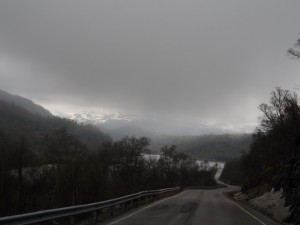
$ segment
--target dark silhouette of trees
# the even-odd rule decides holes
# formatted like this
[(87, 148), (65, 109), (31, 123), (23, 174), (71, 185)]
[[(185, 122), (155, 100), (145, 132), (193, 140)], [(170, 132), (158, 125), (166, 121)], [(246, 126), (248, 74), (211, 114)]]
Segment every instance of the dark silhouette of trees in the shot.
[(228, 184), (235, 185), (242, 185), (244, 181), (245, 177), (244, 168), (244, 163), (246, 162), (244, 159), (245, 155), (241, 157), (237, 158), (230, 161), (226, 163), (224, 168), (220, 177), (220, 180)]
[(213, 185), (215, 182), (213, 178), (215, 171), (209, 170), (201, 171), (199, 165), (186, 154), (177, 152), (174, 145), (162, 147), (160, 154), (162, 156), (158, 160), (147, 156), (150, 140), (145, 137), (138, 138), (132, 137), (126, 137), (119, 141), (112, 142), (111, 138), (92, 126), (82, 125), (72, 121), (52, 116), (42, 116), (31, 112), (13, 103), (0, 100), (0, 216), (30, 212), (45, 209), (95, 202), (145, 190), (179, 186), (183, 187), (191, 185)]
[(17, 198), (17, 209), (18, 213), (21, 213), (24, 209), (24, 182), (23, 175), (24, 177), (23, 171), (24, 173), (24, 167), (26, 166), (26, 162), (28, 165), (28, 157), (30, 153), (29, 152), (28, 146), (25, 137), (21, 137), (20, 142), (16, 148), (15, 155), (16, 160), (17, 178), (18, 187)]
[(56, 130), (45, 136), (45, 143), (46, 147), (45, 154), (47, 159), (46, 160), (51, 163), (61, 164), (69, 160), (70, 159), (82, 156), (87, 153), (87, 147), (74, 136), (69, 134), (65, 128), (61, 128)]
[(274, 91), (272, 91), (269, 104), (261, 104), (259, 107), (263, 114), (260, 119), (260, 126), (254, 135), (253, 133), (253, 138), (249, 153), (243, 159), (243, 165), (246, 181), (243, 186), (244, 190), (247, 190), (263, 183), (267, 184), (271, 186), (273, 178), (290, 162), (294, 155), (295, 143), (296, 138), (299, 134), (300, 128), (300, 111), (297, 94), (277, 87)]
[[(47, 135), (44, 140), (46, 148), (43, 154), (37, 154), (30, 151), (30, 139), (21, 138), (17, 144), (1, 142), (0, 146), (3, 159), (12, 157), (16, 159), (14, 164), (8, 165), (1, 158), (0, 173), (1, 208), (0, 215), (5, 215), (73, 205), (94, 202), (112, 198), (144, 190), (179, 186), (183, 187), (194, 185), (214, 185), (214, 170), (201, 171), (199, 165), (187, 155), (176, 151), (176, 146), (164, 146), (161, 150), (161, 156), (158, 160), (144, 155), (148, 152), (149, 139), (144, 137), (139, 138), (131, 137), (126, 137), (119, 141), (105, 143), (98, 151), (88, 151), (87, 147), (64, 129), (58, 129)], [(10, 146), (16, 151), (3, 151)]]
[[(277, 87), (271, 94), (269, 104), (263, 103), (259, 107), (263, 114), (260, 118), (260, 126), (252, 136), (252, 142), (250, 148), (250, 152), (241, 157), (228, 162), (225, 167), (221, 177), (222, 180), (236, 184), (243, 183), (243, 191), (246, 191), (256, 187), (266, 185), (270, 187), (273, 185), (273, 181), (281, 172), (288, 165), (293, 161), (295, 156), (296, 142), (300, 132), (300, 109), (297, 94), (293, 92)], [(245, 178), (243, 182), (241, 182), (241, 177)]]
[(300, 45), (300, 38), (299, 38), (294, 45), (294, 47), (289, 49), (288, 48), (288, 53), (295, 58), (298, 59), (300, 58), (300, 49), (299, 51)]

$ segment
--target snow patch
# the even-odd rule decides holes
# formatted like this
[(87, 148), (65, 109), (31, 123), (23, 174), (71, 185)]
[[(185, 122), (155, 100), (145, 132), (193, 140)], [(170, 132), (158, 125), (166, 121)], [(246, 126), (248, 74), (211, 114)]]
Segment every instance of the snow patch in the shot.
[(249, 201), (250, 204), (255, 207), (262, 210), (271, 215), (276, 219), (280, 221), (282, 221), (287, 218), (290, 214), (289, 207), (284, 206), (285, 202), (285, 198), (283, 196), (283, 191), (281, 190), (276, 192), (275, 193), (273, 189), (272, 190), (258, 197), (254, 198)]
[(247, 200), (247, 196), (241, 192), (237, 192), (239, 193), (234, 194), (234, 198), (239, 201), (246, 201)]

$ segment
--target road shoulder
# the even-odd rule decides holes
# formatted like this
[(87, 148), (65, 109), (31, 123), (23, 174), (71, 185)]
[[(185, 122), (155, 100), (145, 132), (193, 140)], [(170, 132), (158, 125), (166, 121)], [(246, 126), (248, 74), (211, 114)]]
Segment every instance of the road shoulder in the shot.
[(260, 221), (261, 224), (270, 225), (286, 225), (288, 224), (278, 221), (263, 211), (253, 207), (248, 202), (244, 201), (239, 201), (234, 198), (233, 195), (236, 191), (232, 192), (223, 192), (223, 195), (228, 199), (235, 205), (243, 211), (248, 214)]

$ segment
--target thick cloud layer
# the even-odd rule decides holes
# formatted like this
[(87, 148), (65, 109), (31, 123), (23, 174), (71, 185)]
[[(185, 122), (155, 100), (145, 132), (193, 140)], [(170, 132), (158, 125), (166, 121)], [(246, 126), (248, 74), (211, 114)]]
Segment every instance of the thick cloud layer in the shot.
[(118, 1), (114, 0), (100, 1), (52, 1), (21, 1), (1, 0), (0, 5), (0, 88), (15, 93), (32, 98), (54, 110), (59, 106), (72, 106), (72, 110), (95, 107), (114, 108), (126, 112), (168, 115), (169, 117), (190, 120), (211, 120), (236, 124), (244, 122), (255, 122), (259, 113), (257, 109), (258, 104), (268, 100), (269, 94), (277, 85), (290, 89), (300, 82), (300, 62), (288, 58), (286, 51), (299, 36), (300, 26), (299, 1), (261, 0), (244, 1), (238, 0), (199, 1), (193, 0), (160, 0), (148, 1), (134, 0)]

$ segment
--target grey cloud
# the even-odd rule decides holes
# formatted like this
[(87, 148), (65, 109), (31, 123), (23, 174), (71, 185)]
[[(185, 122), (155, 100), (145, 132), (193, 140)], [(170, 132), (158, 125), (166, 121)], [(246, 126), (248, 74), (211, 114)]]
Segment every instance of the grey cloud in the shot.
[(231, 0), (221, 1), (186, 1), (172, 0), (142, 1), (138, 0), (116, 1), (112, 0), (102, 1), (20, 1), (2, 0), (0, 6), (0, 88), (34, 98), (43, 103), (70, 103), (74, 105), (90, 107), (116, 107), (128, 112), (136, 110), (149, 113), (167, 114), (171, 117), (184, 116), (192, 118), (206, 118), (235, 123), (255, 121), (258, 114), (257, 105), (263, 101), (267, 101), (270, 91), (276, 86), (290, 88), (296, 83), (300, 83), (299, 64), (287, 58), (286, 51), (295, 40), (300, 29), (299, 25), (300, 17), (298, 12), (300, 2), (292, 1), (262, 1), (258, 0), (250, 1)]

